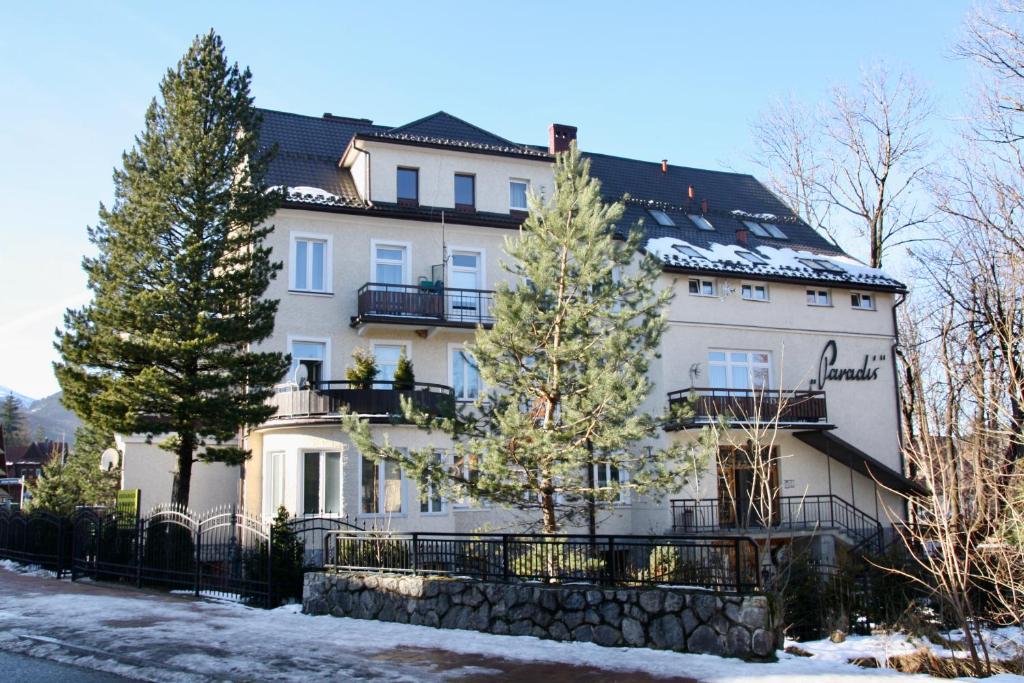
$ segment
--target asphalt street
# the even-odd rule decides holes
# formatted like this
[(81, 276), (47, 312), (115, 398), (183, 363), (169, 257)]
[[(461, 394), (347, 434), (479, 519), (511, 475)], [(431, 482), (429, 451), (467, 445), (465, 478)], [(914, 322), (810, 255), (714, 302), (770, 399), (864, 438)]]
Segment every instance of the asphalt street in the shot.
[(81, 668), (32, 657), (0, 651), (0, 680), (10, 683), (124, 683), (130, 680), (120, 676)]

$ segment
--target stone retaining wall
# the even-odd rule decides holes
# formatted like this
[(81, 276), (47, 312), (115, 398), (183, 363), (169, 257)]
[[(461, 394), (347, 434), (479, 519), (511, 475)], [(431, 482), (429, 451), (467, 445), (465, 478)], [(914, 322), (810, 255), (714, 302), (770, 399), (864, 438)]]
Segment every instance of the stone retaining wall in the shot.
[(592, 642), (602, 645), (646, 647), (770, 660), (782, 642), (781, 628), (766, 596), (721, 594), (694, 589), (658, 588), (622, 588), (613, 590), (584, 585), (499, 584), (463, 579), (386, 574), (333, 573), (306, 573), (303, 594), (303, 611), (309, 614), (323, 614), (500, 634), (529, 635), (553, 640)]

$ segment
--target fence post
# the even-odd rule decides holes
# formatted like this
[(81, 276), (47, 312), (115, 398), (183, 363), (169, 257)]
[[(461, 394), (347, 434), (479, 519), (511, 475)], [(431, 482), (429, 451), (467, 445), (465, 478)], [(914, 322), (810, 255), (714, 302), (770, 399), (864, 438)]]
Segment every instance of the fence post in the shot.
[(57, 577), (59, 580), (62, 576), (65, 568), (65, 555), (64, 542), (65, 518), (63, 517), (58, 517), (58, 536), (57, 559)]
[(140, 589), (142, 585), (142, 571), (144, 555), (144, 549), (146, 541), (142, 516), (139, 514), (136, 520), (136, 542), (135, 546), (136, 584)]
[(508, 534), (502, 534), (502, 571), (503, 581), (507, 583), (510, 579), (509, 568), (509, 539)]
[[(735, 573), (735, 585), (737, 593), (741, 591), (741, 585), (742, 581), (741, 576), (741, 570), (742, 560), (740, 551), (741, 541), (740, 539), (734, 539), (734, 553), (735, 561), (734, 565)], [(755, 573), (760, 571), (760, 567), (755, 566)], [(755, 562), (757, 561), (755, 553)]]
[(608, 579), (609, 584), (614, 584), (616, 581), (615, 561), (614, 540), (614, 536), (608, 536), (608, 557), (606, 563), (607, 567)]
[(196, 525), (195, 561), (194, 580), (194, 593), (195, 597), (199, 597), (201, 580), (201, 556), (202, 534), (202, 522), (198, 521)]
[(412, 532), (412, 545), (411, 556), (412, 572), (414, 576), (418, 574), (418, 532)]
[(274, 550), (273, 539), (274, 527), (271, 523), (267, 535), (267, 545), (268, 549), (267, 556), (267, 598), (266, 607), (269, 609), (274, 607), (273, 570), (273, 552)]

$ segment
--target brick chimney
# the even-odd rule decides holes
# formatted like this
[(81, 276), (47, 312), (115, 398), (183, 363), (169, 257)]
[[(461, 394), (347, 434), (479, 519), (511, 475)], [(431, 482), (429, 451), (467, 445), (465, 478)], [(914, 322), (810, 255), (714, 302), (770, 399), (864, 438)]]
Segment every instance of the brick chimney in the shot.
[(661, 171), (663, 174), (667, 174), (668, 168), (668, 160), (664, 158), (661, 162)]
[(748, 236), (748, 230), (744, 228), (736, 230), (736, 243), (742, 246), (747, 246)]
[(570, 125), (553, 123), (549, 128), (549, 153), (553, 154), (566, 151), (569, 149), (571, 142), (575, 141), (577, 137), (577, 128)]

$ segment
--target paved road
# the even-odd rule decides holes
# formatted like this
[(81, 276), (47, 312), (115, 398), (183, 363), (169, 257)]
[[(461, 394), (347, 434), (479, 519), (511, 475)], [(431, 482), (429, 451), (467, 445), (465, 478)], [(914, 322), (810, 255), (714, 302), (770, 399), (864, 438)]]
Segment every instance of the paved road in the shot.
[(52, 662), (47, 660), (0, 651), (0, 670), (3, 680), (15, 683), (126, 683), (131, 680), (115, 675)]

